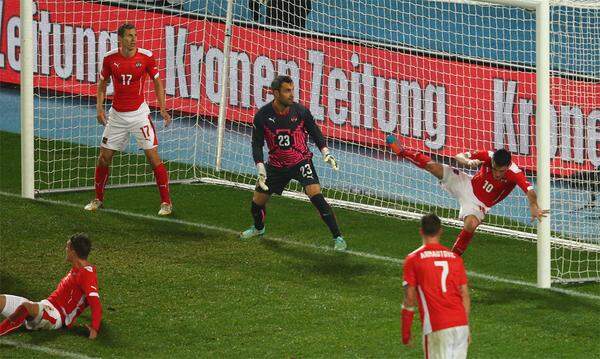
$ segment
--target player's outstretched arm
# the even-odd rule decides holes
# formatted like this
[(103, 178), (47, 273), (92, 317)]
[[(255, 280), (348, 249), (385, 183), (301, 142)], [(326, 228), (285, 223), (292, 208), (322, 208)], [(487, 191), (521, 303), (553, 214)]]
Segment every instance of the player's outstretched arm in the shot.
[(401, 319), (401, 323), (402, 343), (409, 346), (411, 339), (411, 329), (415, 311), (417, 303), (417, 295), (415, 287), (408, 284), (404, 286), (405, 292), (404, 301), (402, 305)]
[(458, 163), (463, 166), (471, 168), (478, 168), (482, 163), (482, 161), (476, 159), (472, 159), (470, 158), (471, 156), (470, 152), (465, 152), (463, 153), (459, 153), (455, 155), (455, 158)]
[(165, 122), (165, 127), (169, 126), (172, 120), (170, 114), (166, 111), (165, 96), (165, 91), (161, 80), (158, 76), (153, 79), (154, 88), (156, 96), (160, 110), (160, 114)]
[(107, 79), (101, 77), (98, 82), (97, 89), (97, 94), (96, 96), (97, 100), (96, 104), (97, 116), (97, 120), (101, 125), (106, 126), (107, 123), (106, 118), (104, 106), (104, 102), (106, 95), (107, 83)]
[(549, 209), (541, 209), (538, 204), (536, 191), (534, 189), (530, 189), (526, 194), (528, 199), (531, 216), (532, 221), (537, 220), (541, 220), (548, 215), (550, 211)]

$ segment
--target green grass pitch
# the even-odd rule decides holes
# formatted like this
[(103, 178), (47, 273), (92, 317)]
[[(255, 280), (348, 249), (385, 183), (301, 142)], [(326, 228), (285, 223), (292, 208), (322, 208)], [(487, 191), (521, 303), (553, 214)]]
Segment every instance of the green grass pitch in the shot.
[[(160, 198), (155, 187), (107, 190), (107, 212), (87, 213), (81, 208), (94, 194), (90, 192), (44, 195), (41, 202), (19, 199), (19, 136), (0, 132), (0, 292), (24, 296), (36, 301), (45, 298), (69, 269), (64, 259), (64, 243), (73, 232), (84, 231), (91, 235), (94, 247), (90, 259), (98, 268), (101, 298), (104, 309), (103, 325), (97, 341), (88, 341), (83, 324), (90, 320), (87, 310), (72, 330), (29, 332), (22, 330), (0, 339), (0, 357), (20, 358), (47, 357), (39, 348), (96, 357), (292, 358), (422, 358), (419, 324), (412, 327), (416, 339), (413, 347), (403, 347), (400, 342), (399, 317), (401, 301), (401, 263), (390, 258), (401, 259), (419, 245), (417, 223), (336, 208), (339, 223), (351, 250), (386, 257), (372, 258), (350, 253), (335, 253), (324, 248), (332, 246), (329, 233), (310, 203), (274, 197), (268, 207), (266, 238), (242, 242), (235, 235), (251, 223), (249, 208), (251, 192), (209, 185), (172, 185), (175, 214), (168, 221), (156, 218)], [(512, 281), (535, 282), (535, 244), (509, 238), (478, 234), (464, 259), (469, 272), (472, 301), (470, 358), (589, 358), (600, 353), (600, 287), (598, 283), (564, 286), (569, 293), (542, 290), (526, 285), (487, 279), (477, 274), (485, 274)], [(450, 245), (459, 231), (446, 227), (443, 243)]]

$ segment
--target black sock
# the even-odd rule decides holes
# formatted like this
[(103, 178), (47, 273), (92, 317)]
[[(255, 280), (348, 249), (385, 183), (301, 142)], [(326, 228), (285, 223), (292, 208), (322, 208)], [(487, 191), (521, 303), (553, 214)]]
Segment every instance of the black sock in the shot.
[(330, 206), (327, 202), (322, 194), (318, 194), (310, 198), (311, 201), (320, 213), (321, 217), (328, 227), (332, 234), (334, 239), (341, 236), (334, 213)]
[(266, 214), (266, 210), (265, 206), (260, 206), (258, 205), (253, 201), (252, 200), (251, 211), (254, 222), (254, 225), (257, 230), (262, 230), (264, 227), (264, 221)]

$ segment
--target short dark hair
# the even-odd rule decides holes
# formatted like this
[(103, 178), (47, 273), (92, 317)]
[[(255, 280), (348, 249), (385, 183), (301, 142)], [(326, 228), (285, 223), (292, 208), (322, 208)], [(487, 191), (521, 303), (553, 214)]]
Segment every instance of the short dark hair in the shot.
[(135, 28), (135, 26), (133, 24), (129, 23), (125, 23), (121, 25), (120, 25), (117, 32), (119, 37), (121, 38), (124, 37), (126, 30), (136, 29)]
[(293, 81), (291, 77), (286, 75), (279, 75), (272, 81), (271, 86), (270, 85), (271, 90), (280, 90), (282, 83), (288, 83), (293, 84)]
[(83, 233), (77, 233), (72, 235), (69, 240), (71, 248), (75, 251), (78, 257), (82, 259), (87, 259), (90, 252), (92, 248), (90, 239), (87, 234)]
[(505, 167), (503, 166), (508, 166), (511, 162), (511, 153), (505, 149), (499, 149), (494, 152), (493, 157), (493, 161), (496, 166)]
[(421, 219), (421, 228), (423, 235), (428, 236), (435, 236), (440, 232), (441, 228), (441, 222), (440, 218), (436, 215), (432, 213), (424, 215)]

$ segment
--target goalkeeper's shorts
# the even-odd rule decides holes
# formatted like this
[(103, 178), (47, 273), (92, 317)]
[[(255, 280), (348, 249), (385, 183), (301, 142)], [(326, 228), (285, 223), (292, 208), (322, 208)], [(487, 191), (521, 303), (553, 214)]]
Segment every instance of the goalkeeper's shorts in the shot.
[(304, 160), (289, 168), (278, 168), (273, 166), (268, 163), (266, 165), (267, 178), (266, 183), (269, 189), (266, 191), (256, 185), (256, 191), (262, 193), (274, 194), (273, 193), (281, 195), (284, 190), (290, 181), (293, 179), (299, 182), (303, 188), (312, 184), (319, 184), (319, 179), (312, 160)]

